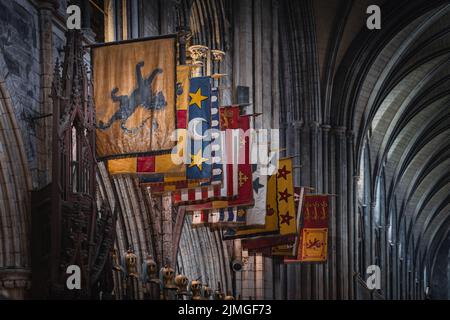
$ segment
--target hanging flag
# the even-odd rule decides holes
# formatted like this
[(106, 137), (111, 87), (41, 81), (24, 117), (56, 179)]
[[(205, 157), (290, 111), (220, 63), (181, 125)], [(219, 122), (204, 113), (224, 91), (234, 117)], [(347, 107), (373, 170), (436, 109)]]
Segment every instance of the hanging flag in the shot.
[[(211, 203), (211, 207), (216, 208), (239, 207), (246, 207), (254, 205), (252, 182), (252, 167), (250, 161), (250, 138), (249, 134), (250, 124), (250, 115), (244, 115), (237, 118), (238, 129), (226, 130), (226, 146), (232, 146), (231, 150), (227, 153), (227, 189), (228, 199), (223, 199), (220, 201)], [(232, 124), (228, 120), (224, 120), (225, 126)], [(225, 115), (228, 110), (223, 110), (223, 119), (226, 119)], [(235, 114), (238, 109), (234, 109), (231, 112)]]
[(269, 155), (268, 150), (268, 144), (265, 136), (257, 133), (258, 132), (252, 129), (251, 138), (251, 153), (250, 151), (252, 167), (252, 185), (254, 202), (254, 206), (247, 210), (246, 223), (247, 226), (264, 226), (266, 222), (266, 197), (268, 168), (261, 157), (266, 157)]
[(208, 219), (208, 223), (213, 225), (213, 227), (223, 227), (231, 225), (235, 226), (237, 224), (245, 224), (245, 209), (241, 208), (233, 207), (227, 207), (229, 208), (224, 208), (208, 210), (204, 210), (203, 212), (207, 213), (209, 217)]
[(188, 205), (205, 203), (220, 198), (220, 193), (222, 178), (222, 161), (221, 142), (219, 118), (218, 88), (211, 88), (211, 144), (210, 144), (212, 164), (212, 176), (210, 181), (201, 183), (199, 188), (196, 184), (194, 189), (190, 189), (182, 188), (184, 189), (172, 188), (177, 191), (172, 193), (173, 203), (177, 205)]
[(94, 98), (96, 109), (96, 151), (99, 158), (112, 158), (120, 156), (169, 152), (175, 143), (169, 138), (176, 127), (175, 93), (176, 71), (176, 36), (166, 36), (145, 40), (120, 43), (109, 43), (92, 47)]
[(121, 159), (107, 160), (107, 167), (110, 174), (121, 174), (132, 173), (136, 173), (137, 167), (137, 162), (136, 158), (125, 158)]
[(328, 236), (329, 206), (329, 195), (305, 195), (302, 213), (302, 223), (300, 243), (297, 252), (297, 257), (294, 259), (285, 259), (284, 263), (309, 262), (324, 262), (327, 260)]
[(137, 158), (137, 172), (142, 178), (140, 183), (145, 183), (147, 174), (164, 174), (164, 178), (162, 182), (178, 182), (186, 180), (186, 166), (183, 160), (186, 158), (187, 138), (188, 110), (190, 83), (190, 66), (180, 65), (177, 69), (176, 100), (177, 124), (177, 129), (175, 133), (177, 144), (172, 150), (171, 154)]
[(279, 221), (280, 235), (287, 235), (296, 234), (297, 228), (296, 229), (295, 211), (294, 194), (293, 177), (292, 158), (279, 159), (279, 166), (277, 176), (277, 195), (278, 211)]
[(238, 190), (238, 194), (236, 198), (229, 201), (227, 205), (232, 207), (239, 206), (250, 206), (254, 205), (252, 179), (252, 166), (250, 162), (250, 137), (249, 133), (250, 125), (250, 115), (244, 115), (238, 117), (239, 132), (238, 139), (239, 137), (237, 149), (233, 153), (238, 156), (233, 158), (238, 161), (237, 166), (238, 173), (237, 178)]
[(203, 210), (209, 210), (223, 208), (227, 208), (229, 203), (225, 200), (230, 200), (238, 196), (238, 172), (239, 141), (239, 115), (240, 111), (238, 106), (233, 106), (229, 107), (223, 107), (219, 108), (221, 136), (221, 144), (223, 169), (221, 189), (221, 199), (218, 201), (209, 201), (206, 203), (194, 205), (189, 205), (184, 209), (188, 212)]
[[(250, 121), (250, 116), (246, 115), (237, 117), (239, 130), (227, 130), (227, 135), (230, 135), (232, 139), (226, 138), (228, 144), (234, 146), (232, 153), (232, 163), (227, 165), (231, 170), (227, 172), (237, 171), (237, 177), (229, 175), (230, 180), (237, 181), (237, 196), (229, 200), (222, 199), (218, 201), (211, 201), (207, 203), (198, 205), (190, 205), (186, 207), (186, 212), (201, 210), (209, 212), (215, 209), (219, 209), (222, 214), (217, 223), (222, 226), (224, 225), (231, 226), (235, 224), (243, 224), (246, 220), (245, 216), (246, 212), (245, 207), (253, 205), (252, 177), (249, 151), (250, 147), (250, 139), (249, 135)], [(225, 125), (231, 125), (229, 123)]]
[[(242, 240), (242, 246), (250, 251), (256, 251), (265, 253), (267, 255), (290, 255), (291, 253), (286, 250), (294, 245), (298, 237), (298, 233), (294, 235), (272, 235), (256, 238), (247, 238)], [(304, 188), (296, 187), (294, 189), (294, 196), (296, 216), (297, 226), (297, 230), (300, 230), (299, 225), (300, 218), (299, 220), (301, 210)]]
[(297, 232), (296, 232), (295, 236), (289, 236), (289, 240), (282, 244), (277, 245), (272, 247), (272, 255), (277, 256), (288, 256), (295, 257), (299, 243), (300, 239), (300, 231), (299, 233), (301, 222), (301, 213), (303, 205), (304, 191), (304, 187), (294, 187), (294, 195), (295, 209), (296, 215), (295, 213), (296, 228)]
[[(186, 188), (194, 188), (200, 186), (202, 181), (209, 181), (211, 178), (211, 150), (210, 146), (211, 138), (211, 96), (210, 77), (199, 77), (190, 79), (188, 88), (186, 88), (186, 78), (189, 73), (185, 69), (179, 70), (180, 81), (177, 86), (177, 91), (179, 95), (178, 115), (180, 115), (179, 129), (177, 131), (178, 144), (173, 150), (173, 154), (166, 155), (166, 167), (158, 167), (152, 164), (152, 159), (149, 157), (142, 159), (142, 164), (140, 168), (145, 168), (145, 171), (141, 170), (140, 180), (140, 184), (151, 187), (152, 192), (155, 193), (185, 189)], [(162, 155), (154, 157), (157, 164), (158, 159), (164, 160)], [(187, 130), (183, 130), (185, 126)]]
[(211, 81), (210, 77), (197, 77), (191, 79), (189, 96), (190, 96), (188, 111), (188, 135), (189, 133), (187, 152), (187, 162), (186, 176), (188, 180), (211, 180), (211, 148), (210, 150), (211, 134)]
[(172, 193), (172, 199), (174, 205), (199, 204), (206, 200), (211, 201), (220, 197), (220, 185), (211, 185), (207, 186), (203, 186), (190, 189), (177, 190)]
[(236, 147), (239, 140), (239, 130), (235, 130), (239, 128), (239, 118), (240, 110), (238, 106), (230, 106), (228, 107), (222, 107), (219, 109), (220, 121), (220, 126), (222, 133), (222, 137), (221, 141), (222, 145), (223, 180), (221, 193), (223, 197), (231, 198), (238, 195), (238, 154), (239, 148)]
[(270, 235), (279, 235), (278, 215), (277, 196), (277, 183), (276, 175), (271, 175), (273, 176), (268, 177), (267, 185), (266, 202), (266, 209), (265, 223), (264, 227), (256, 228), (245, 229), (243, 230), (227, 229), (223, 236), (224, 239), (227, 240), (241, 238), (252, 238), (265, 236)]
[(289, 255), (291, 256), (295, 256), (298, 250), (298, 247), (300, 243), (301, 231), (300, 233), (301, 227), (301, 223), (303, 206), (305, 193), (305, 188), (303, 187), (294, 187), (294, 197), (296, 213), (296, 224), (297, 232), (295, 237), (294, 244)]
[[(107, 161), (108, 170), (111, 175), (118, 174), (137, 174), (142, 177), (140, 183), (161, 183), (169, 181), (180, 181), (185, 180), (185, 166), (183, 162), (177, 163), (173, 162), (171, 154), (161, 154), (163, 155), (133, 157), (118, 159), (111, 159)], [(190, 66), (180, 65), (177, 69), (176, 102), (176, 126), (177, 142), (176, 146), (172, 149), (172, 153), (176, 153), (183, 160), (186, 146), (187, 110), (189, 94), (189, 84)], [(152, 177), (148, 179), (148, 175), (159, 174), (158, 178)]]

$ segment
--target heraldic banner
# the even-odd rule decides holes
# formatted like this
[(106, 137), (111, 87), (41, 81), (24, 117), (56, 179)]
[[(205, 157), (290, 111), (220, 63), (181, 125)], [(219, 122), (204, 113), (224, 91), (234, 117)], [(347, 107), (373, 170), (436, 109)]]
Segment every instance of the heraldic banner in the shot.
[(307, 262), (324, 262), (327, 260), (328, 244), (328, 233), (329, 211), (329, 195), (305, 195), (302, 214), (303, 221), (301, 233), (301, 240), (298, 249), (297, 257), (294, 259), (285, 259), (284, 263)]
[(175, 86), (176, 78), (176, 39), (174, 35), (156, 38), (100, 45), (92, 47), (94, 98), (96, 110), (96, 139), (97, 157), (102, 158), (110, 158), (153, 153), (169, 152), (176, 142), (172, 135), (176, 128)]

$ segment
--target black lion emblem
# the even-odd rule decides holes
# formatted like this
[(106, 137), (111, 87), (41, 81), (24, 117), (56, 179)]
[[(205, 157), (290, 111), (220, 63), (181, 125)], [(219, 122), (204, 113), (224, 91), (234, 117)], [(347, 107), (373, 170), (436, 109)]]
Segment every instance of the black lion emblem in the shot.
[(151, 84), (157, 75), (163, 72), (160, 68), (155, 69), (145, 80), (142, 76), (141, 69), (144, 65), (143, 61), (136, 64), (136, 76), (137, 88), (133, 90), (129, 96), (123, 95), (118, 96), (119, 88), (113, 88), (111, 92), (111, 99), (115, 102), (119, 102), (119, 108), (113, 116), (105, 124), (103, 121), (99, 121), (98, 128), (104, 130), (108, 129), (116, 121), (120, 121), (122, 129), (127, 132), (130, 133), (140, 129), (149, 118), (143, 120), (138, 128), (128, 129), (125, 124), (128, 119), (136, 110), (138, 106), (142, 106), (148, 110), (158, 110), (164, 108), (167, 104), (166, 100), (162, 92), (152, 92)]

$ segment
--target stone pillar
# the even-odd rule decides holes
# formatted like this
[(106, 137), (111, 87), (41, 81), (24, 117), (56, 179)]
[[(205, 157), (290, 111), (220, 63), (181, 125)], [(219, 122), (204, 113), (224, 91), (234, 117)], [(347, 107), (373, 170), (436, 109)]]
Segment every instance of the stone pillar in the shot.
[[(320, 193), (322, 189), (322, 184), (319, 180), (320, 161), (321, 157), (320, 142), (321, 144), (319, 122), (314, 121), (309, 124), (310, 142), (310, 181), (309, 185), (315, 189), (316, 193)], [(318, 299), (322, 295), (323, 289), (323, 279), (321, 276), (323, 268), (323, 264), (312, 264), (311, 267), (312, 284), (311, 288), (311, 292), (310, 299)]]
[(348, 289), (348, 284), (347, 280), (348, 274), (348, 227), (347, 220), (348, 216), (347, 205), (347, 171), (348, 167), (347, 158), (345, 133), (347, 129), (344, 127), (335, 127), (334, 130), (335, 134), (336, 148), (336, 190), (337, 195), (335, 201), (336, 205), (337, 225), (337, 236), (336, 240), (338, 260), (337, 268), (338, 278), (336, 279), (338, 284), (338, 299), (347, 299)]
[[(320, 127), (321, 131), (322, 147), (322, 155), (321, 159), (322, 159), (321, 167), (322, 173), (321, 177), (322, 181), (322, 192), (327, 193), (330, 191), (329, 186), (329, 165), (330, 161), (329, 156), (330, 158), (329, 151), (329, 137), (331, 126), (325, 124)], [(330, 260), (323, 266), (322, 279), (323, 277), (323, 299), (330, 299), (329, 281), (330, 267)]]
[[(39, 0), (38, 2), (40, 41), (40, 54), (41, 76), (41, 102), (40, 115), (48, 115), (53, 113), (52, 101), (50, 97), (53, 75), (53, 39), (52, 20), (54, 12), (58, 6), (58, 2), (54, 0)], [(37, 147), (37, 162), (38, 172), (37, 179), (39, 188), (43, 187), (51, 181), (52, 149), (52, 117), (44, 117), (37, 120), (37, 134), (39, 143)]]
[(354, 204), (355, 186), (353, 178), (354, 176), (354, 152), (353, 147), (354, 135), (353, 131), (348, 130), (346, 133), (346, 151), (347, 163), (346, 178), (345, 182), (347, 185), (346, 199), (345, 200), (347, 204), (347, 223), (348, 237), (347, 243), (348, 265), (347, 269), (348, 295), (347, 299), (354, 299), (354, 283), (353, 276), (356, 269), (354, 265), (356, 249), (355, 244), (355, 222), (356, 212)]
[(162, 260), (163, 266), (166, 264), (170, 265), (173, 269), (175, 267), (174, 265), (175, 261), (172, 261), (173, 235), (172, 207), (172, 199), (170, 193), (164, 193), (162, 197), (162, 213), (161, 217), (162, 229)]
[(161, 198), (154, 198), (149, 189), (145, 189), (148, 196), (149, 203), (150, 221), (152, 233), (152, 237), (151, 238), (154, 245), (155, 250), (154, 254), (154, 258), (160, 268), (164, 265), (163, 255), (163, 248), (161, 238), (162, 233), (163, 235), (162, 225), (161, 220), (162, 222)]
[(264, 293), (264, 258), (261, 253), (257, 253), (255, 256), (255, 298), (258, 300), (262, 300), (265, 298)]
[[(338, 221), (336, 203), (336, 198), (331, 196), (330, 201), (329, 241), (328, 251), (328, 265), (329, 269), (328, 280), (329, 299), (338, 299), (338, 277), (340, 276), (337, 271), (338, 261), (339, 263), (338, 257), (337, 244), (340, 234), (337, 225)], [(335, 137), (336, 133), (334, 127), (330, 132), (327, 149), (328, 149), (328, 156), (329, 166), (327, 176), (328, 174), (328, 193), (332, 194), (336, 194), (336, 185), (339, 163), (336, 159), (338, 150), (336, 138)]]

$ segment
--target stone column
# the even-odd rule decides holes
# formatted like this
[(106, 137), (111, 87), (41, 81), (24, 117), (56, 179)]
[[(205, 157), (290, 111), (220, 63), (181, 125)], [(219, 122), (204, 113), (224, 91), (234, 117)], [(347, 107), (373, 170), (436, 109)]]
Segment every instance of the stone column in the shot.
[(337, 266), (338, 278), (336, 279), (338, 282), (338, 298), (343, 299), (347, 299), (348, 289), (348, 284), (347, 280), (348, 276), (348, 227), (347, 220), (348, 216), (347, 205), (347, 172), (348, 166), (347, 159), (345, 135), (346, 129), (345, 127), (334, 127), (336, 146), (336, 190), (337, 196), (335, 201), (336, 203), (337, 227), (337, 239), (336, 237), (337, 253), (339, 258)]
[[(53, 41), (52, 20), (54, 12), (58, 6), (58, 1), (52, 0), (39, 0), (38, 2), (40, 41), (40, 54), (41, 76), (41, 102), (40, 115), (48, 115), (53, 113), (52, 101), (50, 97), (53, 75)], [(39, 142), (37, 148), (38, 184), (39, 188), (45, 186), (51, 181), (52, 149), (52, 117), (45, 117), (37, 120), (37, 133)]]
[[(331, 126), (325, 124), (320, 127), (322, 135), (321, 134), (322, 144), (322, 165), (321, 167), (322, 173), (321, 177), (322, 181), (322, 192), (327, 193), (330, 191), (329, 186), (329, 165), (330, 161), (329, 156), (330, 158), (329, 151), (329, 137)], [(323, 299), (330, 299), (329, 281), (330, 267), (330, 259), (323, 267), (322, 275), (323, 281)]]
[(354, 299), (354, 280), (355, 262), (356, 249), (355, 242), (355, 222), (356, 212), (354, 204), (354, 198), (356, 195), (354, 185), (354, 152), (353, 147), (354, 135), (353, 131), (348, 130), (346, 133), (347, 169), (347, 176), (345, 181), (347, 185), (346, 201), (347, 205), (347, 221), (348, 239), (347, 243), (348, 261), (348, 266), (347, 270), (348, 274), (347, 278), (348, 284), (348, 299)]
[(162, 229), (162, 253), (163, 251), (162, 260), (163, 266), (166, 264), (170, 265), (173, 269), (175, 267), (174, 265), (175, 261), (172, 261), (173, 234), (172, 207), (172, 199), (170, 193), (164, 193), (162, 197), (162, 213), (161, 217)]
[[(329, 238), (328, 255), (328, 269), (329, 267), (328, 281), (329, 299), (338, 299), (338, 277), (340, 276), (337, 270), (340, 257), (338, 251), (338, 243), (340, 235), (340, 232), (338, 228), (338, 216), (335, 197), (331, 197), (329, 202), (330, 204)], [(336, 159), (338, 152), (338, 146), (334, 127), (330, 132), (327, 148), (328, 150), (328, 156), (329, 166), (327, 174), (328, 178), (328, 194), (336, 194), (337, 179), (339, 163)]]

